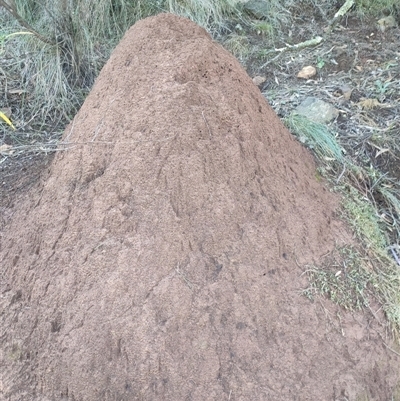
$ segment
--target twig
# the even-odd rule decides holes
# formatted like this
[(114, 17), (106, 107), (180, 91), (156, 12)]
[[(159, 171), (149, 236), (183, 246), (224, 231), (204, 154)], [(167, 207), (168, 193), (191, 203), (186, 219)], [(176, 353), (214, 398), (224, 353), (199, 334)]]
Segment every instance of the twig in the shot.
[(339, 18), (340, 17), (344, 16), (350, 9), (354, 4), (354, 0), (346, 0), (342, 7), (339, 10), (335, 15), (331, 22), (326, 30), (326, 33), (331, 33)]
[(399, 354), (398, 352), (394, 350), (390, 347), (382, 340), (383, 344), (391, 351), (397, 355), (400, 356), (400, 352)]
[(285, 48), (275, 49), (275, 51), (279, 51), (281, 52), (293, 49), (302, 49), (306, 47), (313, 46), (320, 44), (322, 42), (323, 38), (319, 36), (318, 36), (314, 38), (297, 44), (292, 45), (286, 44), (286, 46)]
[(293, 45), (286, 44), (286, 47), (277, 49), (275, 49), (275, 52), (278, 52), (278, 55), (264, 63), (260, 68), (264, 68), (268, 65), (273, 62), (281, 56), (281, 54), (290, 50), (295, 50), (302, 49), (306, 47), (314, 46), (319, 44), (326, 39), (326, 36), (330, 34), (332, 30), (334, 25), (337, 21), (339, 17), (343, 16), (354, 4), (354, 0), (346, 0), (345, 3), (335, 15), (333, 19), (330, 23), (328, 27), (325, 31), (327, 33), (322, 37), (318, 36), (312, 39)]
[(345, 163), (343, 169), (341, 173), (336, 181), (336, 184), (338, 184), (342, 177), (345, 172), (346, 168), (346, 164)]
[(290, 50), (295, 50), (302, 49), (306, 47), (313, 46), (320, 44), (323, 40), (323, 38), (319, 36), (315, 37), (315, 38), (293, 45), (286, 44), (286, 47), (282, 48), (275, 49), (275, 52), (278, 52), (279, 54), (273, 58), (269, 60), (259, 68), (263, 68), (277, 59), (285, 52), (289, 51)]
[(190, 289), (193, 290), (193, 283), (191, 283), (191, 282), (180, 269), (179, 263), (178, 263), (175, 269), (176, 273), (178, 273), (178, 275), (180, 275)]
[(382, 342), (385, 346), (386, 347), (395, 354), (399, 356), (400, 356), (400, 353), (399, 353), (391, 348), (388, 344), (386, 344), (385, 340), (383, 338), (382, 334), (380, 332), (376, 331), (381, 338)]

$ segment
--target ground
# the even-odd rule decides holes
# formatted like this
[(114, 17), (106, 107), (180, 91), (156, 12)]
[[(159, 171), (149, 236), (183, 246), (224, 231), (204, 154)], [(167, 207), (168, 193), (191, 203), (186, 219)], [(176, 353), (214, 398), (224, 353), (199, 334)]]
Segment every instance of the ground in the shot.
[[(299, 51), (295, 50), (283, 54), (265, 67), (264, 59), (258, 59), (263, 55), (262, 39), (252, 36), (249, 42), (258, 47), (258, 58), (253, 56), (245, 63), (251, 76), (262, 75), (268, 79), (260, 87), (263, 93), (280, 117), (287, 117), (306, 96), (314, 96), (336, 106), (341, 113), (331, 126), (350, 158), (358, 164), (366, 166), (370, 165), (393, 180), (394, 185), (398, 185), (400, 179), (399, 120), (399, 84), (398, 77), (400, 72), (398, 44), (400, 33), (398, 28), (381, 31), (375, 20), (363, 20), (354, 17), (348, 18), (336, 27), (333, 32), (326, 36), (322, 44)], [(324, 21), (315, 21), (296, 24), (276, 48), (284, 48), (286, 42), (296, 42), (311, 39), (322, 33), (328, 24)], [(306, 65), (317, 66), (317, 75), (308, 81), (296, 78), (297, 73)], [(347, 100), (343, 95), (343, 88), (352, 92)], [(394, 243), (399, 239), (395, 236)]]

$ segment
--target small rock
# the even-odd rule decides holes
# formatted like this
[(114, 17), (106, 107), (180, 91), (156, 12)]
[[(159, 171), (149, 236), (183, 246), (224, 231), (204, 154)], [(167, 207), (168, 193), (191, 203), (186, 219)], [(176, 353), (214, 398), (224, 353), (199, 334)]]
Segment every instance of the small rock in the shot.
[(265, 82), (266, 81), (266, 77), (262, 76), (256, 76), (252, 79), (254, 84), (258, 86)]
[(330, 104), (319, 99), (314, 97), (307, 97), (296, 109), (296, 113), (304, 116), (315, 122), (320, 123), (326, 123), (334, 119), (339, 115), (339, 111), (334, 107)]
[(298, 78), (304, 79), (308, 79), (316, 75), (316, 68), (312, 66), (307, 66), (303, 68), (302, 69), (297, 75)]

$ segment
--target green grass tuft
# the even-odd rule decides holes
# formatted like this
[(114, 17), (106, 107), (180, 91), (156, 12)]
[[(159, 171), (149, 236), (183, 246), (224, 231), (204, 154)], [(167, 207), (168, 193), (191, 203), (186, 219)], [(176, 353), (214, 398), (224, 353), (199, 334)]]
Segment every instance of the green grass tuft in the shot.
[[(377, 211), (377, 207), (357, 190), (348, 178), (344, 177), (344, 183), (335, 189), (342, 194), (342, 216), (350, 225), (357, 237), (359, 244), (358, 248), (352, 247), (338, 248), (322, 262), (321, 266), (309, 266), (306, 271), (310, 286), (304, 290), (303, 294), (312, 300), (319, 295), (325, 296), (342, 307), (349, 310), (369, 308), (372, 300), (377, 301), (382, 307), (396, 337), (398, 337), (400, 328), (400, 268), (392, 257), (385, 232), (384, 222)], [(392, 204), (398, 206), (398, 199), (390, 191), (384, 195), (391, 200)], [(350, 166), (350, 170), (357, 173), (357, 168)], [(385, 191), (383, 186), (378, 191)], [(325, 178), (327, 173), (325, 169)]]
[(288, 117), (284, 121), (289, 130), (297, 136), (300, 142), (304, 143), (308, 147), (313, 150), (318, 157), (323, 161), (332, 161), (332, 159), (340, 163), (344, 163), (344, 159), (343, 152), (333, 133), (328, 128), (326, 125), (312, 121), (306, 117), (295, 113), (293, 113)]

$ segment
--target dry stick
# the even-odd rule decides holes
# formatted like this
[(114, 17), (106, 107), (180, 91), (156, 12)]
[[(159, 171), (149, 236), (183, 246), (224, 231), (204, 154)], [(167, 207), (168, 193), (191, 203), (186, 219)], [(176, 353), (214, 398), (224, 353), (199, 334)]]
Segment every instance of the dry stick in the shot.
[(18, 12), (14, 4), (9, 4), (4, 1), (5, 0), (0, 0), (0, 7), (4, 7), (18, 22), (19, 24), (25, 28), (34, 35), (40, 40), (46, 44), (55, 45), (55, 42), (43, 36), (29, 25), (18, 13)]
[(279, 52), (279, 54), (270, 60), (269, 60), (264, 64), (259, 68), (263, 68), (277, 59), (285, 52), (289, 51), (290, 50), (294, 50), (301, 49), (306, 47), (313, 46), (317, 45), (323, 41), (323, 37), (318, 36), (313, 39), (309, 40), (293, 45), (286, 44), (286, 47), (277, 49), (274, 51)]
[(336, 184), (338, 184), (345, 172), (346, 168), (346, 164), (345, 163), (343, 169), (341, 173), (336, 181)]
[(285, 52), (291, 50), (295, 50), (302, 49), (306, 47), (313, 46), (317, 45), (326, 40), (327, 35), (329, 35), (333, 29), (333, 28), (340, 17), (344, 16), (347, 12), (354, 4), (354, 0), (347, 0), (344, 4), (335, 15), (331, 22), (329, 24), (328, 28), (325, 29), (325, 33), (324, 37), (318, 36), (312, 39), (293, 45), (286, 44), (286, 47), (278, 49), (275, 49), (275, 52), (279, 52), (279, 54), (273, 58), (269, 60), (264, 64), (260, 68), (262, 69), (276, 60)]
[(346, 0), (342, 7), (339, 10), (335, 15), (331, 22), (326, 30), (327, 33), (330, 33), (333, 29), (337, 22), (339, 18), (340, 17), (344, 16), (350, 9), (354, 4), (354, 0)]
[(399, 356), (400, 356), (400, 352), (399, 354), (398, 352), (394, 350), (383, 341), (382, 341), (385, 346), (391, 351), (395, 354)]

